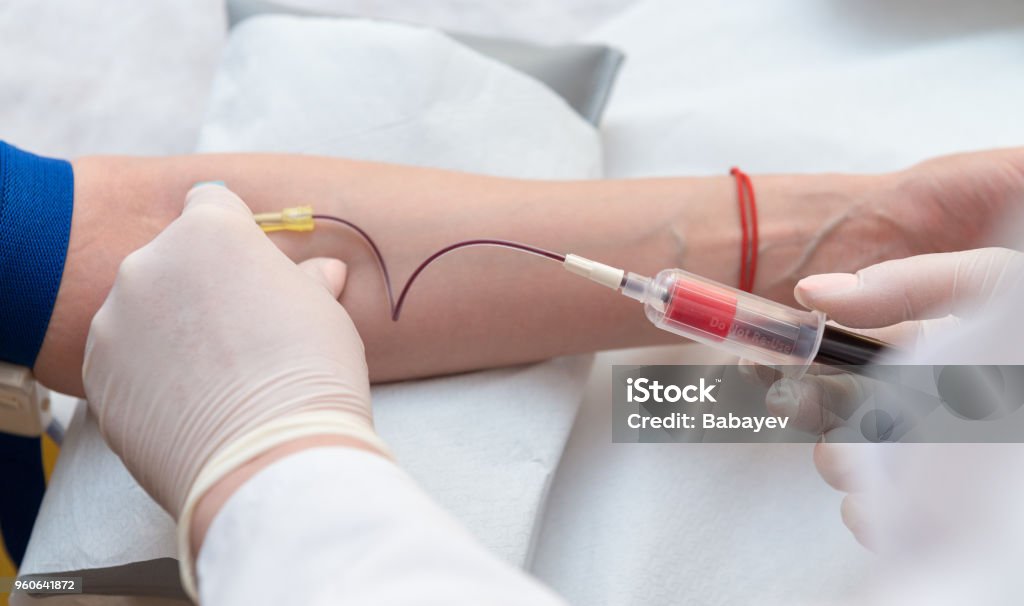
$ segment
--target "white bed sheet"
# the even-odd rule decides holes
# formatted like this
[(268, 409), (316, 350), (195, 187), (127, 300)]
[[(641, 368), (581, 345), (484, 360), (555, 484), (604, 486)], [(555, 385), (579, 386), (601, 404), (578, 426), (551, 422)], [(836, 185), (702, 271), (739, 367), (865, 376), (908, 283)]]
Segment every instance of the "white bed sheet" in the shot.
[(0, 8), (0, 138), (31, 151), (63, 157), (102, 153), (127, 154), (177, 154), (190, 152), (194, 146), (226, 28), (226, 14), (222, 3), (214, 0), (74, 0), (59, 2), (39, 2), (35, 0), (2, 0)]
[[(411, 2), (407, 0), (274, 0), (275, 3), (314, 14), (377, 18), (417, 24), (449, 31), (510, 38), (520, 40), (547, 43), (569, 42), (612, 18), (637, 0), (489, 0), (432, 0), (428, 2)], [(264, 0), (229, 0), (230, 4), (241, 7), (260, 5)]]

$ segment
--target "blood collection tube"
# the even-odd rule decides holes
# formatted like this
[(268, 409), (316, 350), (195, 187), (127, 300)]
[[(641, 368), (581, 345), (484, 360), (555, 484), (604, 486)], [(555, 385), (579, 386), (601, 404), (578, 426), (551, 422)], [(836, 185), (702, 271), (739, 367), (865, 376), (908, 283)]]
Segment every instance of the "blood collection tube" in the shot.
[(726, 351), (756, 363), (773, 366), (790, 366), (804, 369), (813, 361), (822, 339), (826, 318), (822, 312), (798, 310), (737, 289), (731, 288), (679, 269), (668, 269), (657, 274), (653, 279), (630, 273), (623, 278), (621, 289), (622, 294), (642, 302), (648, 319), (659, 328)]
[(568, 270), (619, 291), (624, 295), (643, 303), (647, 317), (657, 327), (759, 364), (786, 368), (787, 374), (800, 375), (813, 361), (833, 365), (859, 365), (868, 363), (885, 349), (885, 344), (826, 324), (826, 315), (819, 311), (799, 310), (707, 279), (680, 269), (664, 269), (653, 278), (631, 273), (573, 255), (567, 255), (564, 265)]

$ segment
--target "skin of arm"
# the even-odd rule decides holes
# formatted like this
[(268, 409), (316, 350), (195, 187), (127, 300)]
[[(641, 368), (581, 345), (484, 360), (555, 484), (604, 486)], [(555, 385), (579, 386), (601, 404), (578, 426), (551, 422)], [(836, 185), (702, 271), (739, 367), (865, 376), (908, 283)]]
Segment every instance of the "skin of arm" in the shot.
[[(501, 238), (579, 255), (649, 276), (664, 268), (680, 267), (729, 284), (738, 282), (740, 233), (735, 184), (730, 176), (586, 181), (527, 181), (386, 164), (307, 156), (260, 154), (213, 154), (162, 158), (86, 157), (74, 161), (75, 207), (63, 280), (34, 373), (45, 386), (82, 396), (81, 364), (89, 323), (108, 293), (123, 257), (144, 245), (180, 214), (186, 191), (198, 181), (222, 180), (258, 213), (309, 203), (317, 211), (354, 221), (375, 238), (388, 263), (397, 288), (426, 256), (449, 243), (471, 238)], [(649, 325), (636, 303), (564, 271), (553, 262), (502, 249), (484, 248), (459, 251), (438, 261), (417, 280), (398, 323), (391, 321), (381, 278), (369, 249), (353, 233), (338, 225), (322, 224), (312, 233), (274, 233), (274, 241), (294, 261), (322, 255), (346, 260), (350, 282), (341, 299), (363, 336), (372, 382), (400, 380), (529, 362), (564, 354), (669, 342), (678, 339)], [(820, 175), (755, 177), (761, 245), (755, 293), (791, 303), (794, 282), (806, 275), (828, 271), (851, 271), (879, 260), (923, 252), (908, 246), (898, 220), (878, 220), (877, 200), (898, 197), (899, 173), (877, 176)], [(940, 250), (947, 243), (927, 242)]]

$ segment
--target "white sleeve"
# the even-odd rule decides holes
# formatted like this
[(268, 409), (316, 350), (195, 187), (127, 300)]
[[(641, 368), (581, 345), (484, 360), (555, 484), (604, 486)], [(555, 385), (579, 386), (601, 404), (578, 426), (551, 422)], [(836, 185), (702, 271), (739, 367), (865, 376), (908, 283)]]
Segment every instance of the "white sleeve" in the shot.
[(234, 493), (213, 520), (197, 559), (200, 600), (204, 606), (279, 604), (444, 605), (564, 605), (560, 599), (532, 578), (486, 551), (467, 531), (425, 495), (413, 480), (388, 460), (360, 450), (341, 448), (317, 448), (286, 457), (256, 474)]

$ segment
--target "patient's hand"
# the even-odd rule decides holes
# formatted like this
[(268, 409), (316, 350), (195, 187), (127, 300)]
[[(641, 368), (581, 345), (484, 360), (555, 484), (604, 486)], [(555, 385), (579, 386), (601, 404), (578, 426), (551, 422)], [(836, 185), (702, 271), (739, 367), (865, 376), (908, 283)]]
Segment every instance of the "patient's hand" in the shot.
[[(792, 285), (805, 276), (839, 271), (848, 272), (886, 260), (929, 253), (958, 251), (997, 245), (1017, 245), (1016, 235), (1003, 233), (1008, 220), (1024, 211), (1024, 147), (944, 156), (928, 160), (907, 169), (870, 178), (864, 190), (847, 202), (844, 211), (822, 224), (803, 254), (790, 254), (790, 265), (777, 271), (776, 283), (758, 280), (764, 294), (781, 301), (792, 302)], [(784, 236), (762, 242), (761, 257), (771, 264), (773, 252), (787, 241)], [(849, 179), (837, 175), (830, 177), (843, 184)], [(799, 214), (799, 207), (790, 211)]]
[(896, 175), (898, 182), (896, 197), (878, 207), (882, 217), (891, 217), (899, 222), (903, 236), (912, 246), (914, 253), (957, 251), (996, 245), (1019, 246), (1019, 234), (1005, 233), (1008, 221), (1024, 209), (1024, 147), (983, 152), (959, 154), (930, 159)]

